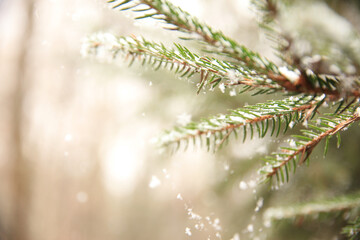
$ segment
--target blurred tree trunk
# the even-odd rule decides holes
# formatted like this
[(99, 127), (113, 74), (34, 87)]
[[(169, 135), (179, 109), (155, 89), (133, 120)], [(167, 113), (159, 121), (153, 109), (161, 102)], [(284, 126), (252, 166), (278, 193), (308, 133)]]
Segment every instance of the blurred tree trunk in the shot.
[(24, 103), (27, 79), (29, 75), (27, 70), (28, 52), (30, 47), (29, 43), (32, 35), (33, 25), (34, 20), (33, 15), (34, 4), (35, 0), (27, 0), (22, 2), (22, 6), (24, 9), (24, 19), (23, 32), (19, 42), (18, 51), (17, 66), (14, 70), (14, 90), (10, 104), (10, 108), (12, 121), (10, 126), (11, 136), (9, 144), (12, 153), (11, 172), (11, 188), (13, 193), (12, 197), (13, 201), (13, 211), (9, 235), (9, 239), (14, 240), (25, 240), (29, 239), (29, 217), (30, 199), (31, 173), (29, 169), (29, 163), (25, 158), (23, 152), (23, 147), (24, 107)]

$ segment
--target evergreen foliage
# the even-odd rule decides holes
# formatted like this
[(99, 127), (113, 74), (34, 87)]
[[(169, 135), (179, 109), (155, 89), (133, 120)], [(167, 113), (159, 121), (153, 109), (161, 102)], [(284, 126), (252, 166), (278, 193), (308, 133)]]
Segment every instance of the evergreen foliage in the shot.
[[(351, 29), (351, 36), (346, 43), (325, 37), (303, 34), (301, 38), (308, 38), (313, 45), (311, 51), (301, 53), (296, 49), (297, 43), (302, 40), (289, 32), (283, 24), (284, 16), (283, 12), (295, 4), (290, 1), (264, 0), (256, 0), (252, 1), (260, 15), (259, 24), (268, 34), (270, 39), (276, 44), (275, 48), (282, 64), (277, 64), (224, 35), (221, 31), (217, 31), (166, 0), (111, 0), (112, 7), (121, 11), (131, 10), (137, 14), (136, 19), (152, 18), (163, 22), (165, 29), (184, 33), (182, 39), (200, 42), (203, 52), (196, 53), (176, 42), (173, 48), (138, 37), (119, 37), (106, 33), (97, 33), (87, 38), (83, 45), (83, 54), (111, 60), (117, 58), (128, 60), (130, 65), (134, 62), (152, 66), (154, 70), (166, 69), (185, 78), (198, 77), (197, 93), (219, 87), (222, 92), (227, 88), (240, 92), (252, 91), (253, 95), (280, 93), (286, 95), (283, 99), (266, 102), (231, 110), (226, 114), (205, 118), (197, 122), (192, 122), (163, 132), (156, 141), (160, 147), (170, 148), (174, 151), (186, 149), (189, 144), (200, 143), (195, 146), (204, 146), (209, 150), (216, 151), (233, 136), (245, 141), (255, 135), (260, 138), (267, 136), (276, 137), (287, 132), (291, 128), (300, 129), (300, 134), (288, 136), (288, 146), (280, 146), (279, 150), (264, 158), (264, 165), (259, 170), (259, 181), (282, 185), (289, 181), (290, 173), (305, 162), (309, 163), (309, 158), (313, 150), (323, 140), (325, 156), (329, 146), (331, 137), (336, 136), (338, 148), (341, 141), (340, 134), (360, 120), (360, 57), (360, 38), (355, 29)], [(265, 214), (269, 220), (312, 214), (316, 212), (331, 212), (359, 208), (359, 195), (343, 197), (332, 201), (307, 204), (285, 208), (271, 208)], [(343, 230), (351, 239), (357, 239), (359, 234), (359, 217), (357, 220)]]
[(351, 240), (355, 240), (360, 238), (360, 217), (358, 217), (353, 221), (351, 221), (349, 225), (343, 228), (343, 232), (342, 233), (346, 235)]
[(322, 213), (323, 214), (329, 214), (333, 212), (336, 212), (350, 210), (354, 210), (354, 213), (357, 213), (360, 207), (360, 197), (359, 193), (343, 196), (337, 198), (315, 202), (311, 202), (303, 204), (294, 205), (289, 207), (284, 207), (268, 208), (265, 212), (263, 217), (267, 220), (278, 220), (289, 219), (304, 216), (309, 216), (318, 214)]

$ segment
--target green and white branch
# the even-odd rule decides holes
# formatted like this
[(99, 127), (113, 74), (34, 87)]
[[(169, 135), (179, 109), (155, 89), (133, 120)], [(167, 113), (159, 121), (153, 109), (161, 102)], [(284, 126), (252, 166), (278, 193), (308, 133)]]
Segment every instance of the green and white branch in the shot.
[[(197, 35), (203, 42), (218, 49), (223, 53), (238, 60), (236, 63), (204, 56), (200, 56), (179, 44), (175, 44), (175, 48), (169, 48), (160, 43), (156, 43), (139, 37), (119, 37), (109, 34), (95, 34), (87, 38), (83, 45), (83, 55), (89, 55), (112, 60), (120, 56), (130, 61), (130, 65), (135, 61), (150, 65), (156, 70), (160, 68), (168, 69), (186, 78), (199, 74), (198, 93), (206, 87), (213, 89), (217, 86), (224, 92), (225, 88), (242, 85), (240, 93), (251, 90), (256, 90), (255, 95), (275, 92), (279, 91), (305, 95), (300, 98), (291, 98), (248, 106), (233, 111), (229, 114), (221, 115), (175, 128), (164, 133), (158, 140), (160, 146), (174, 146), (178, 149), (181, 145), (188, 146), (190, 140), (197, 141), (205, 144), (207, 148), (215, 150), (222, 146), (231, 134), (237, 135), (241, 128), (244, 141), (249, 134), (252, 139), (254, 132), (260, 137), (264, 137), (271, 128), (271, 136), (279, 136), (281, 125), (285, 125), (283, 132), (300, 122), (305, 122), (314, 117), (319, 107), (326, 101), (339, 104), (333, 116), (318, 118), (319, 124), (308, 124), (309, 129), (302, 130), (302, 135), (293, 136), (289, 147), (282, 147), (280, 151), (266, 158), (266, 165), (259, 171), (264, 181), (271, 180), (274, 175), (280, 183), (288, 181), (290, 172), (307, 160), (312, 151), (322, 139), (327, 139), (325, 153), (328, 147), (328, 139), (335, 134), (339, 135), (339, 131), (346, 128), (359, 119), (359, 110), (352, 114), (347, 110), (352, 107), (358, 109), (360, 93), (360, 82), (358, 77), (339, 76), (323, 74), (318, 74), (310, 69), (305, 69), (297, 65), (293, 67), (287, 66), (279, 67), (255, 53), (199, 21), (186, 12), (165, 0), (112, 0), (108, 3), (115, 3), (114, 7), (123, 10), (131, 9), (142, 14), (136, 19), (153, 18), (165, 21), (174, 30)], [(278, 2), (271, 0), (256, 0), (257, 6), (264, 14), (263, 21), (270, 24), (278, 17)], [(347, 101), (353, 96), (352, 102)]]
[(206, 46), (212, 46), (212, 48), (206, 50), (213, 53), (217, 53), (228, 56), (234, 59), (238, 60), (255, 69), (260, 70), (264, 73), (269, 72), (278, 73), (276, 69), (276, 65), (270, 61), (262, 57), (257, 53), (252, 51), (244, 46), (239, 44), (219, 31), (215, 31), (209, 26), (201, 22), (196, 18), (192, 16), (187, 12), (165, 0), (112, 0), (108, 2), (117, 4), (113, 7), (122, 10), (127, 10), (131, 9), (135, 12), (141, 12), (142, 14), (136, 19), (151, 18), (164, 21), (170, 25), (167, 29), (185, 32), (185, 33), (189, 33), (189, 37), (185, 39), (191, 39), (200, 40), (206, 43)]
[(350, 222), (350, 224), (342, 229), (342, 233), (345, 235), (350, 239), (348, 240), (356, 240), (360, 239), (360, 217), (357, 217), (355, 220)]
[[(222, 91), (227, 87), (236, 86), (240, 85), (245, 86), (242, 92), (252, 90), (256, 90), (256, 94), (260, 94), (271, 93), (279, 91), (317, 95), (325, 94), (334, 99), (338, 99), (341, 95), (337, 89), (338, 85), (338, 79), (329, 77), (322, 77), (312, 74), (302, 81), (303, 76), (284, 67), (279, 68), (280, 75), (270, 74), (266, 75), (256, 71), (245, 64), (235, 64), (231, 62), (207, 57), (200, 56), (179, 44), (175, 44), (175, 49), (165, 47), (163, 44), (150, 41), (143, 38), (131, 37), (117, 37), (109, 33), (98, 33), (90, 36), (83, 41), (82, 52), (82, 56), (93, 56), (101, 60), (112, 61), (120, 56), (130, 61), (130, 65), (135, 61), (151, 65), (156, 70), (160, 68), (164, 68), (181, 75), (181, 77), (189, 78), (196, 74), (200, 76), (198, 87), (198, 92), (206, 86), (215, 87), (224, 79), (223, 83), (219, 86)], [(359, 91), (352, 87), (353, 91), (346, 93), (350, 96), (360, 96)], [(305, 81), (308, 83), (305, 87), (300, 83)]]
[[(299, 134), (290, 137), (286, 146), (281, 146), (278, 151), (266, 157), (264, 166), (258, 171), (260, 181), (281, 184), (289, 181), (289, 175), (304, 163), (309, 163), (309, 157), (320, 142), (325, 141), (324, 156), (328, 152), (330, 138), (337, 136), (337, 146), (341, 143), (340, 132), (344, 131), (360, 120), (360, 38), (351, 25), (340, 16), (324, 4), (310, 4), (306, 1), (251, 0), (259, 12), (260, 24), (270, 34), (277, 45), (276, 53), (283, 62), (276, 64), (207, 25), (167, 0), (108, 0), (113, 7), (122, 11), (131, 10), (137, 15), (136, 19), (154, 19), (164, 23), (164, 28), (182, 33), (182, 39), (199, 41), (203, 47), (201, 55), (176, 42), (172, 48), (140, 37), (118, 37), (108, 33), (97, 33), (86, 38), (82, 46), (82, 55), (113, 62), (119, 59), (123, 62), (136, 62), (151, 66), (154, 70), (163, 69), (173, 72), (187, 79), (197, 76), (197, 92), (218, 87), (223, 92), (229, 87), (233, 93), (238, 92), (254, 91), (252, 96), (277, 92), (285, 93), (287, 97), (281, 100), (275, 100), (231, 110), (227, 113), (211, 117), (195, 122), (185, 123), (163, 133), (155, 141), (161, 147), (166, 147), (176, 151), (180, 149), (186, 150), (191, 143), (197, 147), (202, 146), (214, 151), (218, 150), (233, 136), (245, 141), (254, 137), (263, 138), (267, 136), (277, 137), (297, 125), (303, 125)], [(352, 209), (360, 209), (360, 194), (329, 200), (287, 207), (269, 208), (264, 215), (264, 221), (270, 221), (287, 219), (314, 214), (336, 212)], [(359, 239), (360, 218), (343, 229), (343, 233), (353, 239)], [(312, 15), (316, 24), (310, 24), (303, 11), (315, 11)], [(342, 27), (342, 35), (333, 30), (332, 20)], [(204, 55), (213, 52), (219, 59)], [(300, 44), (310, 44), (309, 49)], [(317, 12), (325, 13), (325, 17)], [(324, 112), (333, 114), (320, 114)]]
[(328, 213), (341, 211), (355, 209), (355, 208), (360, 209), (360, 193), (344, 196), (329, 200), (324, 200), (316, 202), (306, 203), (293, 206), (283, 207), (273, 207), (269, 208), (265, 211), (263, 216), (264, 222), (279, 220), (291, 219), (302, 216), (306, 216), (313, 215), (321, 213)]
[(89, 37), (84, 40), (82, 52), (83, 56), (94, 56), (100, 59), (112, 61), (119, 56), (129, 60), (131, 65), (135, 60), (143, 63), (152, 65), (155, 69), (164, 68), (179, 74), (183, 77), (189, 78), (195, 74), (200, 75), (198, 90), (199, 92), (204, 86), (216, 87), (222, 80), (226, 81), (220, 87), (223, 91), (227, 86), (236, 85), (244, 85), (249, 86), (243, 91), (250, 90), (255, 88), (263, 93), (274, 92), (280, 90), (284, 90), (281, 86), (269, 78), (265, 75), (259, 74), (245, 65), (235, 65), (229, 62), (206, 57), (202, 57), (192, 52), (185, 47), (179, 44), (175, 44), (176, 49), (167, 48), (162, 44), (149, 41), (143, 38), (129, 37), (117, 37), (111, 34), (98, 33)]
[(346, 113), (341, 114), (330, 117), (320, 117), (312, 122), (312, 124), (307, 124), (308, 129), (301, 129), (302, 135), (293, 135), (289, 143), (289, 147), (281, 147), (280, 152), (273, 153), (272, 155), (265, 158), (265, 166), (258, 171), (262, 178), (263, 181), (271, 181), (275, 175), (278, 183), (283, 183), (289, 181), (289, 175), (291, 171), (295, 172), (298, 165), (303, 164), (309, 157), (313, 150), (322, 140), (326, 139), (324, 154), (326, 154), (328, 148), (329, 140), (332, 136), (336, 135), (338, 139), (338, 147), (340, 144), (340, 131), (345, 130), (353, 123), (360, 120), (360, 108), (357, 108), (355, 113), (353, 114), (347, 110)]
[(279, 136), (283, 125), (282, 132), (286, 132), (290, 128), (294, 127), (294, 125), (304, 120), (310, 111), (316, 107), (318, 103), (322, 101), (321, 97), (314, 98), (309, 96), (302, 97), (289, 97), (291, 98), (275, 101), (270, 101), (266, 103), (261, 103), (251, 106), (247, 106), (231, 111), (231, 113), (224, 115), (220, 115), (197, 122), (193, 122), (183, 126), (179, 126), (165, 133), (159, 137), (157, 142), (161, 146), (167, 146), (174, 145), (179, 149), (181, 142), (186, 147), (190, 140), (203, 142), (209, 150), (211, 149), (215, 150), (223, 144), (232, 132), (236, 137), (241, 129), (243, 141), (249, 136), (253, 138), (255, 132), (261, 138), (271, 131), (271, 136)]

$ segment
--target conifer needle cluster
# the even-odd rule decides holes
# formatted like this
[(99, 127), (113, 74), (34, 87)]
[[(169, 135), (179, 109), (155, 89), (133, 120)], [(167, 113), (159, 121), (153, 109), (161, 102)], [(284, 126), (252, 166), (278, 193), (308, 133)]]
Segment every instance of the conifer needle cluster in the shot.
[[(360, 53), (360, 39), (355, 30), (350, 28), (350, 34), (346, 44), (320, 35), (316, 37), (316, 41), (308, 51), (299, 51), (299, 42), (306, 40), (307, 35), (292, 34), (284, 23), (287, 9), (293, 7), (294, 3), (272, 0), (253, 0), (259, 15), (259, 24), (276, 44), (275, 49), (279, 58), (275, 62), (244, 46), (219, 31), (214, 29), (167, 0), (112, 0), (107, 2), (116, 10), (134, 12), (137, 19), (151, 18), (163, 23), (164, 29), (183, 33), (181, 39), (200, 42), (203, 50), (199, 52), (190, 51), (185, 45), (176, 42), (172, 48), (137, 36), (115, 36), (108, 33), (97, 33), (88, 37), (83, 44), (82, 54), (113, 60), (119, 58), (132, 64), (136, 62), (151, 66), (154, 70), (165, 69), (185, 78), (197, 79), (196, 92), (213, 90), (218, 87), (221, 91), (232, 90), (239, 94), (250, 91), (253, 96), (264, 94), (281, 93), (285, 98), (234, 109), (225, 114), (210, 117), (165, 131), (158, 137), (158, 145), (173, 150), (186, 149), (188, 145), (198, 142), (197, 146), (202, 146), (212, 151), (216, 151), (227, 141), (245, 141), (254, 137), (262, 138), (266, 136), (276, 137), (287, 132), (290, 128), (300, 128), (300, 134), (288, 136), (288, 145), (279, 147), (277, 151), (264, 158), (264, 165), (259, 171), (259, 181), (280, 184), (289, 181), (290, 176), (301, 165), (308, 162), (313, 149), (321, 142), (325, 142), (324, 156), (326, 155), (331, 137), (336, 137), (338, 146), (341, 142), (340, 135), (360, 120)], [(311, 204), (313, 211), (333, 211), (344, 205), (348, 208), (356, 208), (360, 206), (358, 197), (351, 197), (352, 202), (347, 198), (339, 199), (334, 203), (330, 203), (320, 210)], [(268, 218), (278, 218), (280, 212), (284, 215), (307, 214), (304, 206), (288, 209), (270, 209), (267, 213)], [(357, 219), (352, 225), (344, 229), (345, 233), (351, 237), (359, 234)], [(320, 43), (330, 43), (330, 50), (326, 51)], [(340, 54), (343, 60), (340, 62), (334, 51)]]

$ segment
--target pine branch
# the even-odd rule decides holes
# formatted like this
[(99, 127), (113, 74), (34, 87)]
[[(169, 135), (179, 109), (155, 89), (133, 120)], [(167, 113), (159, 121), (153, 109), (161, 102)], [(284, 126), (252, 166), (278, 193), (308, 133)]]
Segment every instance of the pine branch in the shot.
[[(255, 6), (260, 17), (259, 26), (266, 31), (268, 37), (276, 46), (277, 53), (278, 57), (291, 66), (298, 68), (300, 71), (305, 73), (308, 68), (317, 75), (325, 74), (340, 75), (339, 73), (330, 69), (331, 64), (341, 69), (342, 74), (346, 73), (352, 75), (358, 75), (360, 70), (360, 60), (359, 56), (360, 50), (360, 36), (352, 26), (352, 33), (348, 36), (344, 36), (345, 41), (339, 42), (331, 36), (322, 35), (317, 31), (308, 30), (308, 25), (304, 26), (306, 29), (304, 33), (300, 32), (302, 29), (295, 30), (300, 37), (294, 38), (294, 34), (284, 29), (282, 23), (285, 19), (281, 19), (282, 14), (294, 7), (298, 7), (296, 1), (286, 4), (282, 1), (274, 0), (252, 0), (253, 5)], [(303, 40), (310, 41), (312, 49), (310, 55), (305, 56), (293, 51), (298, 41)], [(323, 18), (333, 20), (329, 18), (344, 18), (329, 10), (325, 17)], [(348, 70), (351, 69), (356, 72), (350, 73)], [(312, 60), (312, 56), (318, 56)]]
[[(161, 68), (169, 70), (186, 78), (198, 75), (198, 93), (205, 88), (214, 89), (217, 85), (223, 92), (226, 87), (243, 86), (242, 92), (256, 90), (253, 95), (271, 93), (279, 91), (300, 96), (266, 102), (233, 110), (224, 115), (219, 115), (180, 126), (165, 132), (156, 141), (162, 147), (168, 147), (173, 150), (186, 149), (191, 142), (215, 151), (222, 147), (231, 137), (241, 135), (242, 140), (252, 139), (256, 135), (260, 138), (270, 135), (276, 137), (281, 133), (285, 133), (300, 122), (307, 127), (301, 130), (301, 134), (292, 136), (287, 147), (280, 147), (280, 150), (265, 158), (265, 164), (259, 171), (263, 182), (275, 180), (280, 184), (288, 181), (291, 171), (295, 172), (298, 166), (309, 162), (309, 157), (314, 149), (325, 139), (325, 156), (329, 146), (329, 139), (335, 135), (337, 136), (337, 146), (341, 143), (340, 132), (347, 129), (354, 123), (360, 120), (360, 78), (359, 74), (360, 64), (360, 42), (358, 36), (348, 42), (353, 44), (340, 44), (333, 39), (321, 38), (320, 34), (298, 34), (296, 38), (291, 34), (292, 28), (285, 30), (286, 26), (278, 23), (283, 20), (283, 5), (278, 0), (253, 0), (253, 2), (262, 13), (260, 25), (267, 30), (278, 45), (278, 54), (283, 61), (282, 66), (272, 62), (228, 37), (220, 31), (215, 30), (166, 0), (108, 0), (119, 10), (131, 10), (139, 15), (136, 19), (150, 18), (162, 21), (166, 25), (165, 29), (173, 30), (187, 34), (186, 39), (200, 41), (204, 47), (203, 51), (225, 56), (228, 61), (200, 55), (179, 44), (172, 48), (138, 37), (116, 37), (110, 34), (97, 34), (89, 37), (83, 44), (83, 55), (90, 55), (112, 61), (120, 56), (131, 64), (136, 61), (152, 66), (156, 70)], [(269, 221), (321, 213), (328, 213), (360, 208), (360, 194), (330, 200), (287, 207), (269, 208), (264, 215), (264, 220)], [(310, 53), (296, 52), (294, 46), (303, 36), (309, 43), (315, 43)], [(354, 239), (359, 238), (359, 218), (342, 231)], [(336, 109), (333, 114), (317, 115), (320, 107), (328, 103)], [(323, 47), (334, 51), (323, 51)], [(338, 70), (336, 74), (331, 68)], [(316, 115), (317, 119), (312, 120)]]
[(167, 48), (162, 44), (154, 43), (143, 38), (129, 37), (115, 37), (115, 35), (98, 33), (87, 38), (84, 42), (82, 52), (84, 56), (93, 55), (101, 59), (114, 59), (120, 55), (130, 60), (130, 65), (136, 60), (142, 62), (142, 64), (148, 64), (153, 65), (154, 69), (165, 68), (175, 72), (183, 77), (189, 78), (195, 74), (201, 75), (198, 86), (198, 92), (204, 87), (208, 85), (212, 88), (216, 87), (222, 80), (226, 82), (220, 87), (224, 89), (227, 86), (236, 85), (243, 85), (248, 87), (242, 91), (247, 91), (257, 89), (260, 94), (284, 90), (281, 86), (266, 77), (266, 76), (258, 74), (251, 69), (244, 65), (235, 65), (229, 62), (207, 57), (202, 57), (192, 52), (185, 47), (179, 44), (175, 44), (176, 49)]
[[(300, 38), (294, 39), (293, 34), (283, 29), (281, 15), (290, 9), (292, 4), (286, 4), (280, 1), (274, 0), (253, 0), (252, 3), (256, 7), (258, 15), (260, 17), (259, 24), (266, 32), (269, 39), (275, 44), (274, 48), (277, 50), (277, 56), (284, 62), (298, 71), (299, 78), (293, 86), (285, 87), (290, 91), (297, 91), (318, 94), (324, 93), (332, 96), (333, 99), (338, 99), (342, 97), (354, 96), (358, 97), (360, 86), (358, 82), (359, 78), (354, 76), (359, 73), (360, 65), (360, 60), (359, 56), (360, 50), (360, 36), (354, 29), (353, 32), (344, 43), (337, 42), (330, 36), (319, 36), (317, 31), (310, 35), (305, 29), (306, 33), (301, 35), (305, 37), (305, 41), (312, 43), (312, 51), (306, 55), (300, 55), (295, 50), (298, 43)], [(341, 69), (341, 73), (337, 72)], [(350, 83), (351, 87), (347, 86)]]
[(242, 130), (243, 138), (244, 142), (248, 134), (253, 138), (255, 131), (260, 138), (264, 137), (271, 128), (271, 136), (278, 136), (281, 130), (281, 126), (284, 125), (283, 132), (285, 132), (299, 122), (303, 121), (308, 116), (308, 111), (312, 111), (319, 104), (323, 103), (323, 98), (319, 97), (315, 98), (307, 96), (302, 97), (291, 97), (287, 99), (275, 101), (270, 101), (266, 103), (261, 103), (231, 111), (229, 114), (216, 116), (208, 119), (205, 119), (197, 123), (193, 122), (181, 127), (177, 127), (172, 130), (166, 132), (158, 138), (158, 145), (165, 147), (174, 146), (178, 149), (182, 142), (187, 147), (190, 140), (204, 142), (207, 148), (215, 150), (220, 147), (232, 132), (237, 137), (238, 131)]
[(258, 22), (259, 26), (265, 31), (268, 39), (272, 41), (275, 46), (273, 48), (277, 50), (276, 55), (290, 66), (295, 66), (300, 67), (294, 64), (294, 59), (292, 55), (289, 58), (289, 52), (293, 39), (288, 33), (285, 33), (281, 26), (279, 19), (283, 11), (287, 10), (282, 2), (277, 0), (252, 0), (253, 7), (255, 5), (257, 15), (259, 19)]
[(350, 222), (350, 224), (342, 229), (342, 234), (346, 235), (349, 239), (350, 240), (356, 240), (360, 239), (360, 217), (357, 217), (355, 220)]
[(329, 140), (333, 135), (337, 134), (338, 140), (338, 147), (340, 144), (340, 136), (339, 131), (347, 129), (352, 123), (360, 120), (360, 108), (356, 108), (356, 113), (352, 114), (348, 111), (345, 113), (335, 116), (335, 118), (329, 118), (321, 117), (316, 120), (320, 123), (316, 125), (316, 121), (313, 121), (315, 124), (308, 124), (308, 129), (302, 131), (302, 135), (294, 135), (289, 147), (282, 147), (280, 152), (274, 153), (265, 159), (266, 165), (258, 171), (262, 175), (263, 181), (271, 181), (272, 177), (276, 176), (277, 182), (282, 183), (289, 180), (289, 174), (293, 169), (294, 173), (298, 165), (303, 164), (309, 157), (313, 150), (318, 144), (321, 141), (326, 138), (325, 153), (326, 154), (328, 148)]
[[(240, 45), (220, 32), (214, 30), (207, 25), (202, 23), (188, 13), (177, 7), (165, 0), (112, 0), (108, 3), (118, 3), (113, 7), (122, 10), (131, 10), (142, 13), (137, 19), (152, 18), (165, 21), (167, 24), (171, 25), (170, 29), (185, 32), (194, 35), (194, 34), (209, 46), (214, 46), (212, 52), (220, 53), (236, 59), (241, 62), (241, 67), (248, 69), (253, 73), (281, 86), (285, 91), (297, 93), (314, 94), (320, 95), (325, 94), (329, 95), (332, 99), (337, 99), (350, 96), (360, 97), (359, 85), (356, 89), (343, 89), (339, 91), (338, 79), (333, 76), (322, 76), (315, 72), (308, 73), (296, 64), (296, 68), (288, 66), (280, 68), (257, 53), (252, 51), (244, 46)], [(276, 2), (271, 0), (257, 0), (258, 5), (263, 5), (268, 14), (276, 16), (278, 10)], [(230, 85), (244, 84), (244, 81), (232, 82)], [(246, 85), (258, 85), (252, 83), (248, 84), (247, 80)]]
[[(82, 47), (82, 52), (83, 56), (95, 56), (99, 59), (113, 61), (118, 55), (130, 60), (130, 65), (136, 60), (142, 62), (142, 64), (151, 64), (155, 70), (162, 68), (166, 68), (184, 77), (189, 78), (196, 74), (200, 75), (200, 80), (198, 84), (198, 92), (205, 86), (215, 87), (223, 80), (225, 80), (224, 85), (220, 86), (222, 88), (240, 85), (246, 86), (241, 92), (256, 90), (255, 94), (271, 93), (281, 91), (296, 93), (302, 93), (319, 95), (324, 93), (333, 100), (337, 99), (341, 96), (340, 92), (336, 89), (338, 82), (336, 78), (325, 77), (324, 79), (314, 75), (308, 79), (315, 88), (304, 88), (299, 84), (301, 77), (286, 68), (279, 68), (283, 75), (264, 75), (255, 71), (251, 67), (240, 64), (234, 65), (233, 63), (208, 57), (201, 57), (179, 44), (175, 44), (176, 49), (171, 49), (167, 48), (162, 44), (152, 42), (143, 38), (129, 37), (116, 37), (108, 33), (98, 33), (86, 38)], [(360, 96), (360, 92), (355, 89), (347, 95), (350, 96)], [(300, 79), (294, 82), (294, 75)]]
[[(270, 72), (277, 73), (275, 64), (262, 57), (257, 53), (252, 51), (244, 46), (239, 44), (219, 31), (215, 31), (209, 26), (199, 21), (199, 20), (180, 8), (175, 6), (166, 0), (110, 0), (109, 3), (119, 3), (112, 8), (120, 8), (120, 10), (127, 10), (131, 9), (135, 12), (140, 12), (144, 13), (135, 19), (152, 18), (164, 21), (170, 25), (167, 29), (189, 33), (190, 37), (185, 39), (193, 39), (202, 41), (214, 47), (209, 52), (223, 54), (242, 62), (254, 69), (260, 70), (264, 73)], [(194, 33), (197, 37), (193, 37)]]
[(319, 201), (291, 206), (285, 207), (272, 207), (267, 209), (264, 213), (263, 217), (264, 221), (269, 221), (290, 219), (301, 216), (307, 216), (322, 213), (327, 213), (343, 211), (351, 209), (360, 208), (360, 195), (359, 193), (353, 194), (336, 198), (335, 199)]
[(253, 5), (254, 6), (255, 6), (260, 16), (260, 26), (266, 29), (272, 29), (271, 24), (275, 21), (278, 16), (279, 11), (278, 7), (279, 1), (275, 0), (253, 0), (251, 1)]

